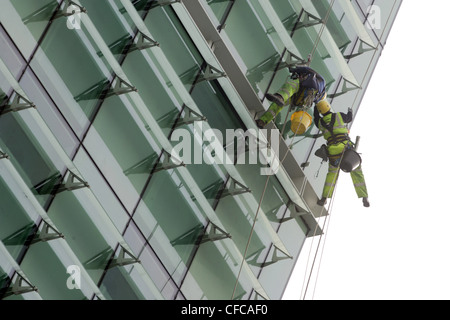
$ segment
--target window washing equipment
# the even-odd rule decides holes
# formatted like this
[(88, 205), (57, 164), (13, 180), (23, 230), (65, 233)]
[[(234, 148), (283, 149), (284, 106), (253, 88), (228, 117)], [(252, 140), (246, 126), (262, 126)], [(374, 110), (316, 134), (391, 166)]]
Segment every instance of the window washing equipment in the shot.
[(309, 127), (311, 126), (312, 122), (312, 116), (305, 111), (297, 111), (291, 115), (291, 130), (294, 134), (299, 135), (304, 134)]
[(340, 169), (345, 172), (349, 173), (356, 169), (356, 168), (360, 166), (361, 162), (362, 161), (360, 155), (353, 148), (349, 148), (344, 151), (340, 165)]
[(358, 135), (356, 138), (356, 142), (354, 146), (349, 148), (344, 151), (340, 165), (341, 170), (347, 173), (351, 172), (361, 165), (362, 160), (359, 153), (356, 151), (359, 144), (360, 137)]
[[(357, 136), (354, 146), (349, 145), (349, 146), (344, 152), (339, 166), (341, 170), (347, 173), (351, 172), (361, 165), (362, 160), (360, 155), (357, 151), (359, 144), (360, 136)], [(328, 157), (327, 148), (325, 144), (322, 144), (320, 148), (316, 150), (314, 154), (318, 157), (322, 159), (322, 162), (328, 162)]]

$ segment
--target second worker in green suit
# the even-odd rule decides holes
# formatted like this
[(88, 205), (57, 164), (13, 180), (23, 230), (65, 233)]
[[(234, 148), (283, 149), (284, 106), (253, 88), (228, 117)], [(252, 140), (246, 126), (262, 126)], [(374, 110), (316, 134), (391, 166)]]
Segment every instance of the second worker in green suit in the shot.
[[(353, 117), (351, 108), (347, 114), (339, 112), (335, 113), (331, 112), (331, 107), (327, 101), (320, 101), (314, 109), (314, 123), (323, 133), (324, 138), (328, 141), (326, 146), (329, 163), (329, 167), (325, 183), (322, 194), (322, 198), (316, 204), (323, 206), (326, 202), (327, 198), (331, 198), (338, 178), (340, 165), (345, 151), (350, 148), (354, 147), (348, 135), (348, 129), (346, 124), (352, 121)], [(368, 194), (361, 166), (360, 165), (350, 172), (351, 177), (358, 197), (363, 199), (363, 205), (369, 208)]]

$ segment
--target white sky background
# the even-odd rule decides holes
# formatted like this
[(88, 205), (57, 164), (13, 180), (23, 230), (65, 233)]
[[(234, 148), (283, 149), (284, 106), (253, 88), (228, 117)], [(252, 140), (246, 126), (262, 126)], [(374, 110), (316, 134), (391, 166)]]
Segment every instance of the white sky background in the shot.
[(426, 2), (415, 0), (404, 0), (390, 33), (385, 47), (368, 87), (350, 133), (353, 140), (358, 135), (362, 137), (358, 151), (362, 154), (362, 166), (367, 183), (371, 208), (365, 208), (357, 197), (349, 174), (341, 173), (328, 222), (328, 229), (320, 242), (325, 246), (320, 248), (306, 296), (302, 292), (310, 273), (310, 267), (305, 273), (306, 261), (312, 262), (320, 238), (309, 239), (305, 244), (283, 299), (330, 300), (350, 299), (355, 300), (380, 299), (399, 300), (450, 299), (450, 209), (448, 205), (450, 186), (449, 160), (450, 124), (450, 103), (446, 97), (449, 91), (450, 67), (450, 17), (450, 0), (431, 0)]

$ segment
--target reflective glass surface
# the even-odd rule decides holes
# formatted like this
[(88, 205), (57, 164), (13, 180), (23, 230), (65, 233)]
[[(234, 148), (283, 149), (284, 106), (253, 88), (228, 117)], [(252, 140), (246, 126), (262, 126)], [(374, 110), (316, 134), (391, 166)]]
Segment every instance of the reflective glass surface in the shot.
[[(261, 176), (265, 163), (249, 162), (255, 152), (238, 143), (238, 135), (254, 125), (254, 119), (269, 106), (264, 94), (276, 92), (290, 76), (288, 67), (314, 53), (310, 66), (325, 78), (328, 98), (334, 110), (344, 112), (350, 107), (357, 111), (401, 2), (366, 1), (336, 2), (328, 0), (312, 1), (245, 0), (233, 1), (161, 2), (149, 0), (81, 0), (77, 1), (31, 0), (3, 0), (0, 15), (0, 231), (0, 299), (90, 299), (123, 300), (186, 299), (280, 299), (305, 241), (314, 226), (312, 212), (306, 212), (308, 219), (296, 215), (290, 198), (321, 193), (327, 168), (313, 153), (324, 141), (313, 124), (303, 136), (293, 136), (287, 107), (273, 120), (279, 131), (286, 124), (282, 137), (294, 157), (299, 174), (293, 179), (287, 175)], [(81, 288), (70, 289), (68, 266), (80, 267)], [(26, 278), (31, 287), (17, 294), (14, 284), (19, 276)], [(379, 26), (368, 28), (366, 22), (374, 17), (373, 8), (380, 8)], [(230, 145), (229, 133), (236, 144), (228, 155), (233, 161), (227, 164), (221, 156)], [(306, 191), (297, 186), (304, 174), (307, 180)], [(374, 48), (362, 41), (364, 37), (374, 42)]]

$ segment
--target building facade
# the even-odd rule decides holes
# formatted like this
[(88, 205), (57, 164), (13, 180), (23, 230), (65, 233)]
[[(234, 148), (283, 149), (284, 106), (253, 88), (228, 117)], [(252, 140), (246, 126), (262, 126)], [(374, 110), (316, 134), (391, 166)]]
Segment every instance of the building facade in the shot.
[(284, 109), (265, 131), (258, 131), (254, 120), (270, 106), (264, 95), (277, 90), (290, 75), (288, 67), (308, 63), (326, 79), (328, 99), (335, 111), (345, 111), (350, 107), (357, 111), (402, 1), (360, 0), (62, 0), (0, 0), (0, 299), (280, 299), (306, 238), (322, 234), (318, 219), (327, 214), (326, 209), (316, 205), (326, 174), (314, 152), (323, 142), (313, 124), (304, 135), (294, 136), (285, 124), (289, 108)]

